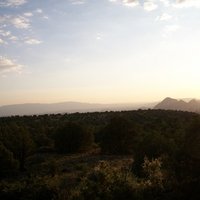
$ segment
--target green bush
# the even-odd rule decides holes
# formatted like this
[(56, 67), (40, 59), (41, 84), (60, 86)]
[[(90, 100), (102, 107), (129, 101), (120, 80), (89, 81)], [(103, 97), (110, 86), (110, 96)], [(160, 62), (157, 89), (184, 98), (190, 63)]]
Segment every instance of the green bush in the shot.
[(53, 177), (58, 173), (61, 172), (61, 164), (55, 160), (55, 158), (51, 156), (52, 157), (48, 158), (46, 166), (47, 174), (50, 174), (52, 178)]
[(130, 173), (127, 178), (127, 176), (125, 177), (123, 171), (122, 173), (121, 169), (112, 167), (108, 162), (104, 161), (100, 161), (98, 165), (95, 168), (94, 172), (93, 172), (86, 177), (83, 177), (80, 182), (78, 186), (74, 188), (71, 192), (70, 199), (73, 200), (93, 200), (98, 199), (109, 200), (134, 199), (137, 195), (137, 189), (138, 185), (134, 176)]

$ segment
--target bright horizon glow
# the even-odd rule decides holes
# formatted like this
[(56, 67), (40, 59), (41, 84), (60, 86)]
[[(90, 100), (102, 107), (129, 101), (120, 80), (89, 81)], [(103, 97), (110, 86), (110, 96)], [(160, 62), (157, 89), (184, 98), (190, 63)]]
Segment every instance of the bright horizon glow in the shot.
[(144, 0), (65, 0), (58, 1), (54, 0), (47, 1), (30, 0), (6, 0), (0, 3), (0, 106), (13, 104), (34, 103), (51, 103), (72, 101), (90, 103), (124, 103), (155, 102), (162, 101), (166, 96), (177, 99), (184, 98), (195, 98), (200, 99), (200, 61), (199, 57), (200, 45), (200, 28), (199, 24), (200, 14), (200, 0), (171, 1), (165, 0), (156, 0), (152, 1)]

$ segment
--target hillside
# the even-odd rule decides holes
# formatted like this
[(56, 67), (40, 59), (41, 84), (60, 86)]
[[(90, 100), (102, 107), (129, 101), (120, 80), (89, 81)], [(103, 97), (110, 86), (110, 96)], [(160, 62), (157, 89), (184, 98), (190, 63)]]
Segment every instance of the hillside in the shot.
[(60, 114), (5, 117), (0, 117), (0, 161), (0, 200), (6, 200), (11, 199), (22, 200), (40, 199), (47, 200), (51, 199), (64, 200), (84, 200), (97, 199), (109, 200), (134, 199), (138, 200), (145, 199), (151, 200), (160, 199), (164, 200), (173, 199), (199, 199), (200, 167), (199, 143), (200, 117), (198, 113), (168, 110), (161, 110), (149, 109), (145, 110), (139, 109), (139, 110), (111, 112), (95, 112), (64, 114)]

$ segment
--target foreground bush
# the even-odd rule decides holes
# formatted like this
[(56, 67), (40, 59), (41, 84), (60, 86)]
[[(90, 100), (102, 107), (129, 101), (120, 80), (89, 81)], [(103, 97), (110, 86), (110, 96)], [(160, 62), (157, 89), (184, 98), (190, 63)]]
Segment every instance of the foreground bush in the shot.
[(128, 200), (137, 199), (154, 199), (160, 196), (163, 190), (163, 178), (161, 170), (161, 163), (159, 159), (154, 160), (150, 161), (146, 158), (145, 158), (143, 166), (144, 172), (146, 173), (146, 177), (143, 179), (139, 179), (134, 176), (131, 172), (130, 167), (124, 166), (116, 168), (111, 166), (108, 162), (104, 161), (100, 161), (98, 165), (95, 169), (93, 173), (83, 178), (79, 184), (71, 193), (70, 200), (88, 200), (92, 199), (113, 200), (119, 200), (124, 199)]

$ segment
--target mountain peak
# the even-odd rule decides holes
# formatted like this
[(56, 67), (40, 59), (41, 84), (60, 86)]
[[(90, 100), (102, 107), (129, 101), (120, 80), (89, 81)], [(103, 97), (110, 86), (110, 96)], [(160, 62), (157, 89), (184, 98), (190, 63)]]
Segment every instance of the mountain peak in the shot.
[(170, 98), (171, 97), (168, 97), (166, 98), (161, 102), (154, 107), (154, 109), (169, 109), (170, 106), (175, 103), (179, 101), (178, 100)]
[(169, 103), (173, 102), (177, 102), (178, 100), (168, 97), (167, 97), (161, 102), (169, 102)]
[(199, 102), (198, 101), (194, 99), (192, 99), (192, 100), (187, 103), (193, 104), (194, 102), (195, 104)]
[(166, 98), (161, 102), (154, 107), (154, 109), (158, 109), (173, 110), (178, 110), (194, 112), (199, 112), (200, 110), (200, 102), (199, 102), (194, 99), (193, 99), (190, 101), (188, 103), (182, 100), (173, 99), (169, 97)]

